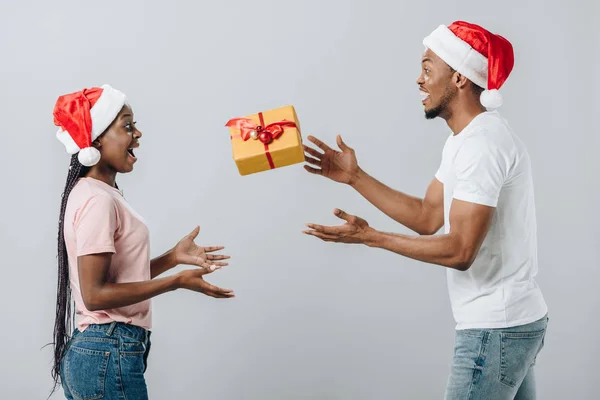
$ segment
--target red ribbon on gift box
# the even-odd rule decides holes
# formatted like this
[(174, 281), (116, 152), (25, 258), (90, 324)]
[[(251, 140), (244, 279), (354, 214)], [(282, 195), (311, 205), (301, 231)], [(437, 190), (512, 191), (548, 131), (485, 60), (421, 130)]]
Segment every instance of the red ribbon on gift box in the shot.
[(296, 128), (298, 126), (293, 122), (284, 120), (275, 122), (265, 126), (264, 121), (263, 112), (258, 113), (260, 123), (256, 124), (252, 119), (246, 118), (235, 118), (228, 121), (226, 125), (228, 127), (234, 127), (240, 130), (240, 135), (231, 135), (231, 139), (241, 137), (245, 142), (252, 137), (252, 132), (254, 131), (258, 139), (264, 144), (265, 150), (265, 154), (268, 160), (270, 168), (274, 169), (275, 167), (268, 145), (274, 140), (280, 137), (284, 132), (285, 128), (290, 127)]

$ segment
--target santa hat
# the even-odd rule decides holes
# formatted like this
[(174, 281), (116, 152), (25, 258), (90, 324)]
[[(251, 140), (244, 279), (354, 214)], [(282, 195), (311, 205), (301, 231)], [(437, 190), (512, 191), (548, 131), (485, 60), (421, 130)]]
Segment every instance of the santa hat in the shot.
[(491, 33), (480, 26), (462, 21), (456, 21), (449, 26), (441, 25), (423, 40), (423, 44), (432, 51), (456, 71), (464, 75), (475, 84), (485, 89), (480, 98), (481, 104), (487, 108), (499, 108), (502, 104), (502, 97), (499, 91), (511, 72), (514, 65), (514, 56), (512, 44), (502, 36)]
[(108, 85), (100, 86), (61, 96), (57, 100), (54, 109), (54, 124), (59, 127), (57, 137), (65, 146), (69, 155), (78, 153), (78, 160), (82, 165), (90, 167), (96, 164), (100, 159), (100, 152), (91, 143), (104, 132), (114, 120), (126, 102), (126, 95)]

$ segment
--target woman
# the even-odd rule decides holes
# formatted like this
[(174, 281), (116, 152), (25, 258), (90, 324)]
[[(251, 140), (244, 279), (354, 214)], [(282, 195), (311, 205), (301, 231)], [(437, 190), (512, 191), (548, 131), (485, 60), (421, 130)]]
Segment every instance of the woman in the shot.
[[(193, 243), (199, 232), (198, 226), (162, 256), (150, 260), (149, 233), (143, 220), (124, 199), (116, 183), (116, 174), (131, 172), (137, 159), (134, 152), (143, 134), (136, 128), (131, 108), (124, 94), (108, 85), (58, 97), (54, 111), (54, 121), (59, 128), (57, 136), (72, 156), (60, 211), (58, 239), (58, 287), (54, 342), (54, 365), (52, 373), (56, 386), (60, 380), (67, 399), (148, 399), (144, 375), (150, 343), (151, 315), (150, 299), (160, 294), (182, 288), (199, 292), (218, 298), (234, 298), (233, 291), (216, 287), (204, 281), (203, 276), (228, 264), (222, 261), (230, 256), (206, 254), (223, 249), (223, 246), (200, 247)], [(198, 266), (164, 278), (156, 278), (180, 263)], [(70, 307), (72, 293), (78, 318), (72, 337), (69, 338), (71, 313)]]

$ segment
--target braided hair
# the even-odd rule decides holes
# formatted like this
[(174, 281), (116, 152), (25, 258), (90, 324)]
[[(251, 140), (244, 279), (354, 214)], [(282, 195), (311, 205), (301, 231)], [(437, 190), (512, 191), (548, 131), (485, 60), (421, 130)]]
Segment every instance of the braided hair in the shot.
[(64, 219), (69, 195), (80, 177), (85, 177), (91, 168), (84, 166), (78, 161), (78, 155), (74, 154), (71, 158), (69, 171), (62, 196), (58, 228), (58, 281), (57, 290), (56, 313), (54, 329), (54, 363), (51, 374), (54, 380), (54, 393), (60, 379), (60, 364), (66, 348), (74, 322), (75, 315), (71, 309), (71, 293), (69, 277), (69, 265), (67, 252), (64, 235)]
[(90, 168), (82, 165), (79, 161), (75, 153), (71, 159), (68, 175), (62, 197), (58, 228), (58, 280), (57, 291), (56, 314), (54, 329), (54, 364), (51, 372), (55, 384), (54, 388), (55, 390), (60, 378), (60, 364), (65, 351), (66, 345), (69, 339), (72, 326), (71, 315), (71, 292), (69, 280), (69, 267), (68, 258), (64, 235), (64, 220), (67, 203), (69, 195), (80, 177), (85, 176)]

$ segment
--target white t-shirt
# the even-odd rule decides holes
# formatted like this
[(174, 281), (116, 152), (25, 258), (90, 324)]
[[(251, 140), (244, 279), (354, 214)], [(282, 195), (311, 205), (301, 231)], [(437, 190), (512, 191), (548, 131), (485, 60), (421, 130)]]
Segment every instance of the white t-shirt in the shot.
[(547, 305), (535, 280), (538, 270), (536, 220), (533, 182), (529, 155), (522, 141), (513, 133), (506, 120), (495, 111), (478, 114), (463, 131), (456, 135), (450, 135), (444, 146), (441, 164), (435, 176), (444, 186), (444, 208), (445, 232), (449, 233), (451, 229), (449, 218), (452, 199), (460, 200), (495, 207), (492, 224), (473, 264), (466, 272), (447, 268), (447, 281), (453, 314), (457, 325), (455, 329), (502, 328), (526, 324), (542, 318), (547, 312)]

